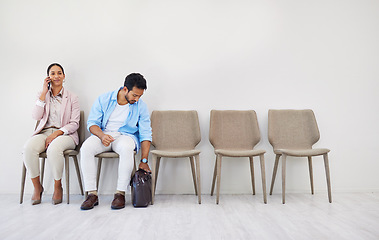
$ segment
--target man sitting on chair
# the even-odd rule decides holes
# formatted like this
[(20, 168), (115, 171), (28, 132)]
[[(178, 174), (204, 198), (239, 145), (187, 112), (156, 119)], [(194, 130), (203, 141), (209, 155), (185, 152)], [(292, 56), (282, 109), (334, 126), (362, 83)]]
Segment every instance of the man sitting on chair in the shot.
[(83, 210), (91, 209), (98, 204), (97, 188), (96, 184), (97, 168), (95, 159), (95, 155), (107, 151), (113, 151), (119, 154), (118, 178), (117, 183), (117, 190), (111, 205), (111, 209), (120, 209), (125, 207), (125, 192), (127, 188), (134, 165), (134, 150), (138, 151), (141, 147), (141, 162), (138, 167), (150, 172), (147, 162), (152, 136), (150, 118), (146, 104), (140, 99), (147, 87), (146, 81), (142, 75), (138, 73), (132, 73), (125, 78), (124, 87), (111, 92), (106, 93), (98, 97), (93, 105), (87, 121), (87, 127), (92, 134), (83, 144), (81, 148), (81, 164), (85, 188), (88, 193), (86, 200), (82, 203), (81, 208)]

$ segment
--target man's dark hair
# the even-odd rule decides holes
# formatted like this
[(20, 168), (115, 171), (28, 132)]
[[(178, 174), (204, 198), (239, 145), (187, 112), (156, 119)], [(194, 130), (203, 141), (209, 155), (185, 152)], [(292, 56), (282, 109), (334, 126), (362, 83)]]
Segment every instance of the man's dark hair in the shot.
[(134, 88), (132, 87), (137, 87), (137, 88), (146, 90), (147, 88), (147, 83), (143, 76), (139, 73), (132, 73), (125, 77), (125, 79), (124, 86), (127, 87), (128, 91), (130, 91)]

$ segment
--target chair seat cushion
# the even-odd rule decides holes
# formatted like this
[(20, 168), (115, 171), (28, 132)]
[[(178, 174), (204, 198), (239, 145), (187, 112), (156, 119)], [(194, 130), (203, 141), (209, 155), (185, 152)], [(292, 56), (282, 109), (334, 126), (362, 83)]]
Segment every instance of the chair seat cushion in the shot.
[(329, 152), (330, 152), (330, 150), (325, 148), (318, 148), (316, 149), (278, 149), (274, 150), (274, 153), (277, 154), (285, 154), (291, 156), (301, 157), (312, 156), (316, 156), (325, 154)]
[(197, 155), (202, 151), (194, 149), (192, 150), (181, 150), (183, 151), (177, 150), (170, 151), (168, 150), (152, 150), (151, 153), (156, 155), (160, 157), (170, 157), (174, 158), (181, 157), (188, 157)]
[[(64, 153), (64, 155), (67, 155), (72, 156), (77, 155), (79, 154), (77, 150), (67, 149), (69, 150), (65, 150)], [(47, 158), (47, 155), (45, 150), (44, 152), (40, 153), (39, 156), (41, 158)]]
[(67, 154), (71, 156), (76, 155), (78, 155), (80, 153), (76, 150), (72, 150), (68, 149), (70, 150), (66, 150), (65, 149), (64, 154)]
[(109, 151), (111, 152), (103, 152), (96, 155), (95, 156), (95, 157), (102, 158), (119, 158), (119, 154), (115, 153), (117, 152)]
[(220, 149), (216, 149), (215, 152), (215, 154), (219, 154), (223, 156), (234, 157), (244, 157), (255, 156), (263, 154), (267, 151), (258, 149), (250, 150), (234, 150)]

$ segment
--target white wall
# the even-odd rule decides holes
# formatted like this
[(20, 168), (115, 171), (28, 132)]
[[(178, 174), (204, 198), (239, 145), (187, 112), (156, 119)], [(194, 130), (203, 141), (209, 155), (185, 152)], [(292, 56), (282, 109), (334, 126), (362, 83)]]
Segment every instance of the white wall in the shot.
[[(60, 62), (66, 70), (66, 87), (79, 95), (81, 107), (87, 118), (92, 103), (99, 94), (121, 86), (126, 75), (131, 72), (141, 72), (148, 81), (148, 89), (143, 98), (151, 110), (178, 110), (195, 109), (199, 112), (202, 140), (198, 147), (201, 151), (202, 193), (209, 193), (215, 157), (208, 139), (210, 109), (255, 109), (258, 115), (263, 141), (256, 147), (266, 149), (266, 171), (268, 188), (271, 180), (274, 156), (267, 139), (267, 111), (272, 108), (277, 109), (289, 108), (298, 109), (309, 108), (315, 110), (322, 138), (315, 146), (330, 148), (331, 171), (333, 191), (379, 191), (379, 183), (377, 151), (379, 130), (378, 94), (379, 80), (379, 1), (359, 0), (314, 1), (292, 0), (285, 1), (243, 0), (224, 1), (208, 0), (176, 1), (172, 0), (152, 1), (24, 1), (1, 0), (0, 5), (0, 73), (1, 89), (0, 99), (2, 110), (1, 124), (0, 193), (19, 193), (22, 161), (21, 152), (24, 142), (30, 137), (35, 123), (31, 117), (31, 111), (37, 91), (41, 89), (47, 66), (53, 62)], [(189, 162), (165, 158), (161, 164), (157, 193), (194, 193)], [(243, 159), (225, 159), (222, 170), (221, 193), (247, 193), (251, 191), (248, 160)], [(287, 187), (288, 192), (309, 192), (307, 160), (289, 159), (287, 169), (288, 176)], [(116, 165), (114, 160), (104, 164), (100, 193), (112, 193), (116, 185)], [(316, 192), (326, 194), (326, 184), (322, 158), (318, 157), (314, 161)], [(71, 168), (71, 192), (79, 193), (75, 171)], [(47, 166), (45, 188), (52, 193), (52, 177)], [(261, 193), (259, 164), (256, 160), (256, 173), (257, 191)], [(279, 171), (275, 192), (281, 192)], [(31, 194), (32, 188), (28, 179), (26, 192)]]

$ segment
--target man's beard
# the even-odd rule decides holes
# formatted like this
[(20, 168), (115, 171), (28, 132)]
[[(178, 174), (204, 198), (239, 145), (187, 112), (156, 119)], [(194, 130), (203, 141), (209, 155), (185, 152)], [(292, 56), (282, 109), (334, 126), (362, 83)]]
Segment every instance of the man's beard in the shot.
[(137, 101), (130, 102), (128, 98), (127, 97), (126, 95), (125, 97), (126, 101), (130, 104), (133, 104)]

